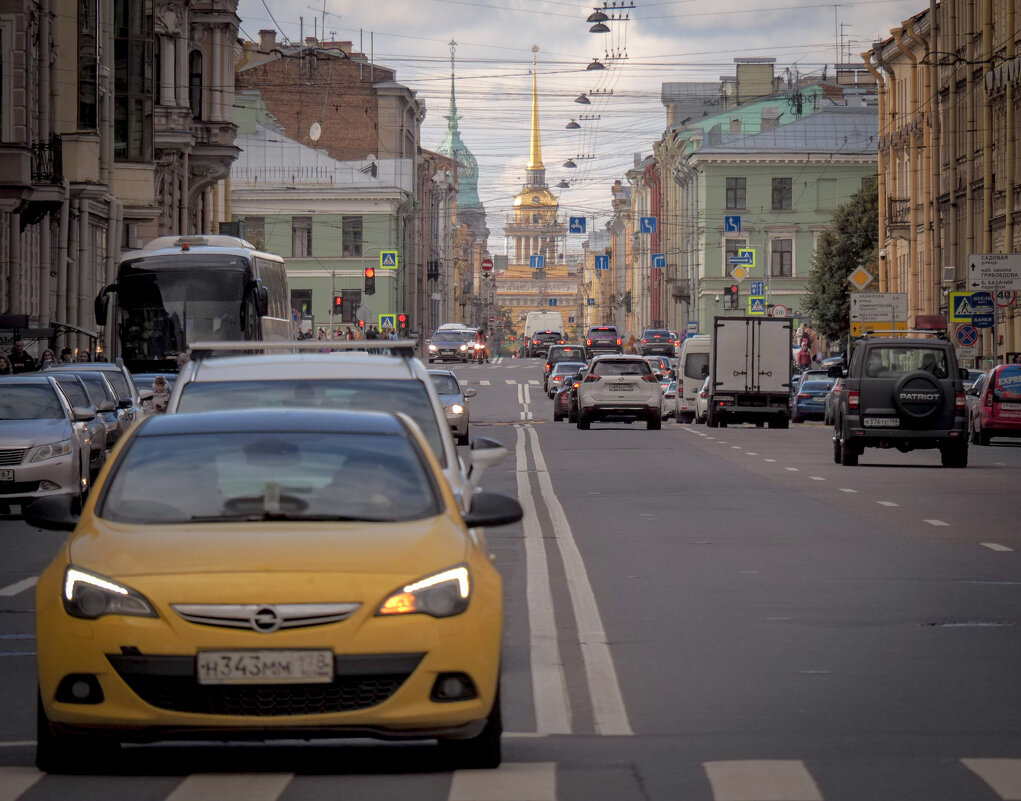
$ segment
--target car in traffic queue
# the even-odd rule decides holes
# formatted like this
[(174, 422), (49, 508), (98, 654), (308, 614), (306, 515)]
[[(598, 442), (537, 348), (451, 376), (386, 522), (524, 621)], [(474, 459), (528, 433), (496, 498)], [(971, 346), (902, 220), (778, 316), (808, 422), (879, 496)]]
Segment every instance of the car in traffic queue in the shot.
[(1015, 364), (996, 365), (980, 378), (972, 389), (974, 400), (969, 406), (968, 428), (972, 444), (986, 446), (993, 437), (1021, 437), (1021, 365)]
[(662, 413), (662, 392), (657, 378), (650, 365), (643, 357), (635, 355), (600, 355), (593, 358), (577, 392), (577, 427), (582, 430), (589, 430), (592, 422), (606, 420), (632, 422), (644, 419), (649, 430), (661, 429)]
[[(92, 419), (75, 422), (76, 426), (85, 428), (90, 446), (90, 455), (89, 462), (90, 478), (94, 479), (105, 463), (108, 449), (107, 422), (99, 415), (99, 411), (91, 402), (84, 384), (77, 374), (66, 373), (53, 376), (58, 386), (73, 407), (91, 409), (94, 415)], [(115, 410), (113, 403), (107, 401), (101, 404), (106, 412)]]
[(573, 344), (556, 344), (549, 347), (544, 365), (543, 380), (544, 391), (549, 392), (548, 383), (549, 376), (554, 364), (561, 361), (570, 362), (587, 362), (588, 354), (585, 346)]
[[(259, 407), (324, 408), (372, 411), (405, 412), (420, 427), (441, 465), (447, 479), (465, 509), (485, 470), (504, 459), (508, 451), (496, 441), (479, 437), (472, 443), (470, 468), (466, 468), (457, 451), (444, 408), (426, 367), (412, 355), (415, 342), (396, 340), (363, 341), (267, 342), (196, 343), (192, 346), (191, 357), (182, 370), (169, 399), (166, 414)], [(251, 353), (257, 347), (262, 353)]]
[(808, 419), (824, 419), (826, 410), (826, 400), (837, 378), (827, 378), (820, 380), (813, 379), (799, 382), (798, 390), (792, 400), (790, 416), (790, 423), (803, 422)]
[(553, 398), (556, 393), (560, 388), (562, 384), (579, 371), (585, 367), (586, 362), (579, 362), (565, 361), (555, 364), (549, 375), (547, 382), (547, 393), (548, 397)]
[(644, 356), (652, 368), (658, 379), (662, 380), (669, 377), (672, 377), (673, 367), (669, 358), (661, 355)]
[(649, 355), (660, 354), (671, 358), (675, 353), (675, 335), (667, 329), (646, 329), (642, 334), (637, 344), (639, 355)]
[(468, 336), (465, 328), (439, 328), (429, 339), (427, 344), (428, 362), (450, 361), (467, 362), (475, 360), (474, 339)]
[(709, 373), (710, 339), (709, 335), (692, 335), (687, 337), (682, 344), (677, 373), (679, 383), (677, 395), (677, 423), (691, 423), (695, 417), (696, 395)]
[(561, 384), (553, 399), (553, 419), (555, 423), (566, 419), (570, 422), (576, 422), (577, 416), (577, 391), (583, 379), (584, 373), (580, 372), (571, 376)]
[(825, 425), (832, 425), (835, 418), (836, 409), (839, 402), (839, 398), (843, 383), (843, 377), (834, 378), (832, 386), (829, 392), (826, 396), (824, 407), (824, 414), (823, 421)]
[[(708, 415), (708, 402), (710, 388), (711, 378), (707, 376), (700, 387), (695, 396), (694, 422), (706, 422)], [(677, 422), (682, 422), (678, 417)]]
[(585, 340), (585, 345), (590, 355), (601, 353), (621, 353), (623, 349), (622, 339), (616, 327), (612, 325), (597, 325), (589, 328)]
[[(101, 372), (66, 373), (76, 377), (84, 386), (92, 407), (96, 410), (97, 416), (105, 423), (107, 434), (106, 444), (108, 448), (112, 448), (134, 422), (128, 410), (119, 405), (116, 393), (108, 378)], [(64, 375), (62, 372), (53, 375)]]
[(81, 374), (100, 373), (107, 379), (115, 392), (122, 422), (127, 426), (140, 419), (146, 414), (143, 404), (154, 396), (151, 388), (140, 389), (135, 383), (131, 373), (123, 365), (109, 362), (94, 362), (92, 363), (58, 363), (46, 367), (46, 372), (69, 372)]
[(183, 739), (436, 738), (446, 755), (461, 767), (495, 767), (501, 760), (500, 662), (502, 619), (501, 582), (478, 528), (514, 523), (522, 517), (516, 500), (492, 493), (475, 493), (468, 511), (461, 510), (429, 445), (411, 418), (402, 414), (278, 408), (149, 416), (128, 434), (79, 517), (67, 498), (42, 499), (27, 509), (31, 525), (73, 533), (37, 583), (38, 702), (36, 765), (46, 772), (92, 771), (117, 754), (121, 743)]
[(528, 354), (533, 357), (537, 356), (547, 358), (550, 348), (559, 345), (566, 345), (566, 340), (560, 331), (545, 330), (536, 332), (526, 346)]
[(441, 401), (447, 421), (458, 445), (467, 445), (469, 440), (470, 413), (468, 399), (476, 396), (476, 390), (472, 388), (462, 388), (456, 376), (452, 371), (431, 369), (429, 373)]
[(91, 445), (87, 428), (83, 425), (96, 417), (93, 407), (73, 406), (52, 375), (43, 372), (0, 376), (0, 507), (23, 506), (35, 499), (53, 495), (65, 496), (80, 507), (83, 503), (91, 485), (90, 470)]
[(665, 382), (661, 381), (662, 397), (662, 418), (665, 419), (676, 416), (676, 402), (677, 380), (671, 379)]

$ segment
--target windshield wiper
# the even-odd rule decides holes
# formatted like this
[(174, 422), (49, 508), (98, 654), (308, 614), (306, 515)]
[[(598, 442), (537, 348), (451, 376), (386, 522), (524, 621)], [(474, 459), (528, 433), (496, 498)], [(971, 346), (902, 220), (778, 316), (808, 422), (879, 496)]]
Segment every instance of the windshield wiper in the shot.
[(313, 515), (264, 512), (256, 514), (232, 515), (209, 515), (193, 516), (189, 518), (190, 522), (248, 522), (271, 521), (298, 521), (331, 522), (363, 521), (372, 522), (381, 522), (376, 519), (357, 516), (333, 515), (321, 514)]

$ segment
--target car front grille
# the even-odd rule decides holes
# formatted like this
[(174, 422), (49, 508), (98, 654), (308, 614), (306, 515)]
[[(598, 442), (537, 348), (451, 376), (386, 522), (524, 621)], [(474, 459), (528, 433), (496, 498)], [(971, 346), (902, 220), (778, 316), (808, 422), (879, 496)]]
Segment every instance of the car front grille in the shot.
[(142, 700), (154, 707), (177, 712), (257, 718), (302, 715), (318, 715), (360, 710), (378, 705), (389, 699), (410, 676), (425, 654), (391, 654), (393, 655), (337, 656), (334, 680), (328, 684), (203, 685), (195, 677), (194, 658), (173, 656), (139, 656), (107, 655), (118, 674)]
[(4, 449), (0, 451), (0, 465), (7, 466), (20, 464), (24, 457), (27, 449)]
[(9, 496), (30, 494), (39, 490), (39, 481), (32, 481), (30, 482), (14, 482), (10, 483), (4, 482), (0, 482), (0, 496)]

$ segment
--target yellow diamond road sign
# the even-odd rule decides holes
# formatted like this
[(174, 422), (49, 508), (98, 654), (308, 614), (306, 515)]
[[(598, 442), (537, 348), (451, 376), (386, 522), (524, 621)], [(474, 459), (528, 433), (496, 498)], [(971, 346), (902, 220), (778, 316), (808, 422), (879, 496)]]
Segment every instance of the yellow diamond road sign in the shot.
[(863, 267), (859, 267), (851, 273), (848, 279), (857, 290), (861, 291), (874, 281), (874, 276)]
[(732, 270), (731, 275), (734, 279), (738, 281), (742, 281), (749, 276), (749, 272), (747, 268), (743, 265), (738, 265)]

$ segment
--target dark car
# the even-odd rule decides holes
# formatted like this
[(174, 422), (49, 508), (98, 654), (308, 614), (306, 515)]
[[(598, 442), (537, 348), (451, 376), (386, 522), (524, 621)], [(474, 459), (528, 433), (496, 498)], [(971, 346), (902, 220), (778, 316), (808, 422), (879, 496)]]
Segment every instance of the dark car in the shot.
[(570, 422), (576, 422), (577, 416), (577, 391), (583, 377), (581, 373), (577, 373), (565, 380), (555, 394), (553, 400), (553, 406), (554, 422), (559, 422), (566, 419)]
[(835, 419), (836, 411), (836, 407), (839, 402), (840, 395), (843, 382), (843, 378), (837, 378), (834, 382), (829, 392), (826, 397), (824, 415), (823, 419), (825, 425), (832, 425)]
[(648, 329), (643, 332), (638, 344), (638, 350), (641, 355), (647, 355), (660, 354), (672, 357), (675, 352), (675, 344), (673, 336), (669, 330), (661, 329)]
[[(833, 435), (834, 461), (852, 467), (867, 447), (895, 448), (903, 452), (918, 449), (939, 449), (943, 467), (967, 467), (968, 453), (966, 401), (962, 379), (966, 372), (959, 369), (952, 343), (941, 337), (912, 339), (865, 337), (854, 344), (837, 408)], [(840, 366), (831, 367), (833, 378), (839, 377)]]
[(544, 390), (549, 392), (548, 381), (553, 366), (559, 362), (583, 362), (588, 360), (588, 354), (585, 346), (574, 344), (556, 344), (549, 347), (544, 367), (543, 382)]
[(972, 444), (988, 445), (992, 437), (1021, 437), (1021, 364), (997, 365), (978, 380), (970, 391), (974, 393), (974, 399), (969, 409), (969, 430)]
[(586, 336), (586, 346), (590, 354), (601, 353), (622, 353), (622, 340), (616, 327), (611, 325), (591, 326)]
[(526, 345), (526, 354), (531, 357), (540, 356), (546, 356), (549, 350), (552, 346), (565, 344), (566, 340), (561, 332), (550, 330), (536, 332), (531, 339)]
[(807, 419), (824, 419), (825, 413), (826, 398), (833, 386), (836, 379), (832, 378), (821, 380), (810, 380), (801, 382), (797, 393), (792, 400), (790, 422), (802, 422)]

